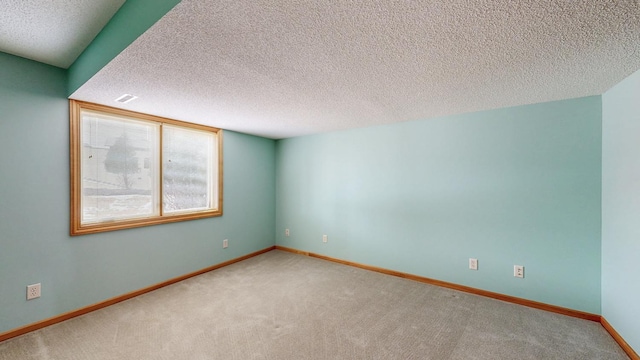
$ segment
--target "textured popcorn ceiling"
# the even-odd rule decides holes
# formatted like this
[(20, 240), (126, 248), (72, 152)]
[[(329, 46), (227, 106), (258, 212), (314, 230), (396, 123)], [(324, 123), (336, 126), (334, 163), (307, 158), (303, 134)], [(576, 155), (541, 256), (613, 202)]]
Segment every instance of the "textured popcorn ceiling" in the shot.
[(60, 67), (65, 68), (69, 67), (126, 0), (0, 0), (0, 51)]
[[(525, 104), (600, 94), (640, 67), (640, 5), (637, 0), (595, 1), (454, 0), (450, 1), (328, 1), (184, 0), (76, 92), (73, 98), (274, 138), (280, 138)], [(137, 95), (139, 99), (122, 106), (113, 100), (125, 93)]]

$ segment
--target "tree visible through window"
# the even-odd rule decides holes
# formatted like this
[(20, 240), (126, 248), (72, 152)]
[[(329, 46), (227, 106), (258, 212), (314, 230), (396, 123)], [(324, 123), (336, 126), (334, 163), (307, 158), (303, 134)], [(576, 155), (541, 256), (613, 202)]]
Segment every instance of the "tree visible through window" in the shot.
[(72, 224), (71, 235), (111, 230), (222, 215), (221, 179), (221, 130), (210, 127), (186, 123), (72, 100), (71, 104)]
[(122, 185), (126, 189), (130, 189), (133, 184), (135, 174), (139, 173), (140, 169), (136, 155), (137, 151), (132, 146), (128, 146), (128, 138), (126, 133), (124, 133), (119, 137), (118, 137), (113, 145), (109, 147), (104, 164), (105, 167), (108, 172), (116, 174), (120, 176)]

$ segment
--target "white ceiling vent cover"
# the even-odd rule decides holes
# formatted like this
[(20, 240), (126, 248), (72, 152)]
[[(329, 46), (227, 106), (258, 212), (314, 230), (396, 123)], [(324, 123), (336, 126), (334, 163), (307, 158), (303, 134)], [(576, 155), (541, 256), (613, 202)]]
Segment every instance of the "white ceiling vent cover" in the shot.
[(134, 100), (138, 98), (138, 97), (133, 95), (127, 94), (125, 94), (114, 100), (121, 103), (127, 103)]

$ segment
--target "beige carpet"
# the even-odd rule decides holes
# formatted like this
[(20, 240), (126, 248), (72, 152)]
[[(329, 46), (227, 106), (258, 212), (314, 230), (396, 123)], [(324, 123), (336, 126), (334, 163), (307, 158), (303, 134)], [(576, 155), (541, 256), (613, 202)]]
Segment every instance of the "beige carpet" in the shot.
[(628, 359), (600, 324), (402, 279), (281, 251), (271, 252), (173, 285), (86, 315), (0, 343), (0, 359), (58, 359), (62, 360), (123, 359), (539, 359)]

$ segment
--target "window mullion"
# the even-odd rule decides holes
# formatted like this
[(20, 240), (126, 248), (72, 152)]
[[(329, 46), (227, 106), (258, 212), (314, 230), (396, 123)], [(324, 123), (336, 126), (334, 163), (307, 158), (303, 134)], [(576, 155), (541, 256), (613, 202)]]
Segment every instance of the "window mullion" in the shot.
[(164, 128), (164, 124), (160, 122), (159, 131), (159, 142), (158, 140), (159, 147), (159, 164), (158, 168), (159, 173), (158, 180), (159, 178), (158, 189), (158, 202), (157, 206), (159, 206), (159, 213), (160, 217), (164, 217), (163, 190), (164, 178), (163, 161), (164, 163), (163, 156), (163, 150)]

